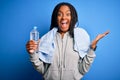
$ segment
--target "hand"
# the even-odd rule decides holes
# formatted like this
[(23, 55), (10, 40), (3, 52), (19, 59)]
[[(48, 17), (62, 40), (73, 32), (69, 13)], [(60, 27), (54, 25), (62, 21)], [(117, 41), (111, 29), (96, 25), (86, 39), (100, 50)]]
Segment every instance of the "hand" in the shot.
[(38, 48), (38, 43), (32, 40), (31, 40), (27, 42), (26, 46), (27, 52), (31, 54), (35, 52)]
[(96, 49), (95, 48), (99, 40), (106, 36), (108, 34), (109, 34), (110, 31), (107, 31), (102, 34), (100, 34), (92, 41), (91, 46), (92, 49)]

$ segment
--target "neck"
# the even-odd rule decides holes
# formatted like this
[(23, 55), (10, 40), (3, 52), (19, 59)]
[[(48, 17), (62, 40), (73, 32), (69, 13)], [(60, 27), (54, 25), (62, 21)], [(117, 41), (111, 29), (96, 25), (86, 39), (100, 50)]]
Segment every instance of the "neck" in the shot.
[(65, 33), (61, 32), (60, 33), (62, 38), (63, 38)]
[(59, 30), (58, 31), (63, 39), (64, 35), (67, 31), (65, 32)]

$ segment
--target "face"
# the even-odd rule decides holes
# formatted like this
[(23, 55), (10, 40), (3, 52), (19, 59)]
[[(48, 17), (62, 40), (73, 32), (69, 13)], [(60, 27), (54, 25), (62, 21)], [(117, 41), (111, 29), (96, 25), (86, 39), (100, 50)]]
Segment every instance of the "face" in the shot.
[(69, 29), (70, 24), (71, 20), (71, 13), (69, 7), (65, 5), (61, 6), (58, 12), (57, 18), (58, 22), (57, 21), (58, 24), (60, 33), (64, 33), (68, 31)]

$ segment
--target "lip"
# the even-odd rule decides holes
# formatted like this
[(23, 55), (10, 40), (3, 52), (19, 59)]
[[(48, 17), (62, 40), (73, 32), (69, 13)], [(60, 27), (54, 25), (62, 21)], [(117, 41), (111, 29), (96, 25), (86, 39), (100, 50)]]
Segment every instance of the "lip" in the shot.
[(66, 22), (61, 22), (61, 28), (64, 29), (68, 28), (68, 23)]
[(68, 21), (66, 20), (64, 20), (59, 23), (63, 24), (61, 25), (68, 24)]

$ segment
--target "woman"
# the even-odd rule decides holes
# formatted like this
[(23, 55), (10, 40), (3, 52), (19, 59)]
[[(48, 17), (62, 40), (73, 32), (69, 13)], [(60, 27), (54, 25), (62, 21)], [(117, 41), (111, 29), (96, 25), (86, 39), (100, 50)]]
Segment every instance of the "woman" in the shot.
[[(32, 40), (28, 41), (27, 45), (26, 43), (26, 48), (30, 56), (31, 61), (36, 70), (42, 74), (45, 80), (78, 80), (82, 79), (83, 75), (88, 71), (95, 57), (95, 53), (94, 52), (96, 48), (97, 42), (102, 38), (110, 32), (108, 31), (102, 34), (99, 34), (89, 45), (89, 36), (85, 30), (81, 28), (76, 27), (76, 23), (78, 22), (78, 18), (77, 13), (75, 9), (71, 4), (67, 3), (60, 3), (54, 8), (51, 21), (50, 31), (46, 34), (40, 39), (39, 46)], [(35, 51), (39, 48), (38, 52)]]

